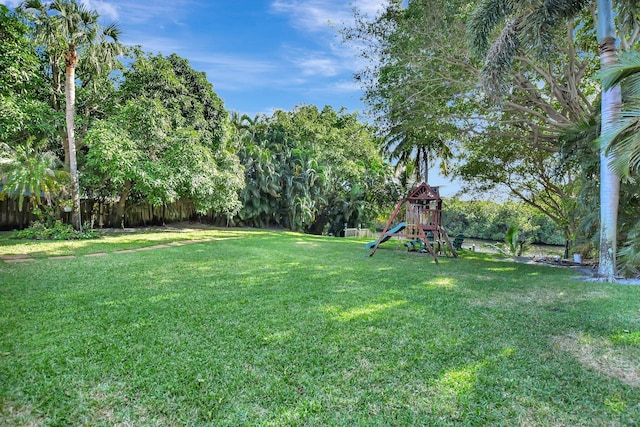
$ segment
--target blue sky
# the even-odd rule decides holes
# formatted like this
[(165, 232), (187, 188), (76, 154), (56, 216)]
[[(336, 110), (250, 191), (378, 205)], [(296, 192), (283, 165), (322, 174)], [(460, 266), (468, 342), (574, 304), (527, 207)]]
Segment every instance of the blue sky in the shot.
[[(189, 60), (195, 70), (205, 72), (215, 91), (224, 100), (225, 108), (254, 116), (259, 113), (270, 115), (276, 109), (290, 110), (301, 103), (320, 107), (330, 105), (337, 109), (345, 106), (349, 112), (365, 113), (366, 107), (361, 100), (362, 91), (353, 78), (353, 74), (364, 65), (353, 48), (342, 44), (337, 28), (353, 23), (353, 7), (373, 16), (387, 0), (81, 0), (88, 7), (98, 11), (105, 23), (117, 22), (122, 32), (121, 41), (127, 45), (141, 45), (144, 51), (168, 55), (174, 53)], [(459, 188), (436, 174), (436, 168), (432, 168), (430, 185), (443, 185), (442, 194), (451, 195)], [(8, 7), (16, 7), (22, 0), (4, 1)]]

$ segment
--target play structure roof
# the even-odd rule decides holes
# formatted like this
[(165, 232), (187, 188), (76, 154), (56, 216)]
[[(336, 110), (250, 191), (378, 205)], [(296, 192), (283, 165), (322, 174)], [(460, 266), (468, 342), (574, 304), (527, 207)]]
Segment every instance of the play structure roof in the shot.
[(431, 187), (427, 183), (423, 183), (416, 187), (413, 191), (407, 198), (408, 202), (419, 201), (440, 201), (441, 199), (439, 195), (438, 190)]

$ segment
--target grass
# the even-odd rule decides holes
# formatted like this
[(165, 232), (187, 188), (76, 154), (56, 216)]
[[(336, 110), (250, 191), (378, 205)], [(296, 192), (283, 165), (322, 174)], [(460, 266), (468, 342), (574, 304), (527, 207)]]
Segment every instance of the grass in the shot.
[(209, 239), (223, 238), (227, 239), (240, 237), (239, 232), (227, 231), (222, 235), (214, 229), (181, 229), (167, 228), (167, 232), (156, 229), (150, 229), (146, 231), (125, 232), (117, 231), (105, 231), (99, 239), (87, 240), (62, 240), (58, 241), (20, 240), (14, 240), (9, 232), (0, 232), (0, 256), (7, 255), (16, 255), (27, 254), (35, 258), (74, 255), (84, 255), (103, 252), (110, 253), (125, 250), (136, 249), (174, 242)]
[[(23, 243), (0, 236), (0, 255), (26, 253), (36, 258), (36, 262), (0, 265), (0, 425), (483, 425), (634, 425), (640, 422), (640, 287), (578, 281), (573, 270), (500, 261), (487, 254), (465, 252), (460, 259), (443, 259), (438, 267), (426, 257), (384, 247), (369, 259), (361, 241), (310, 236), (281, 232), (238, 230), (207, 230), (169, 233), (154, 232), (110, 235), (97, 241)], [(129, 253), (115, 251), (191, 239), (214, 239), (195, 244)], [(109, 256), (51, 260), (47, 256), (106, 252)]]

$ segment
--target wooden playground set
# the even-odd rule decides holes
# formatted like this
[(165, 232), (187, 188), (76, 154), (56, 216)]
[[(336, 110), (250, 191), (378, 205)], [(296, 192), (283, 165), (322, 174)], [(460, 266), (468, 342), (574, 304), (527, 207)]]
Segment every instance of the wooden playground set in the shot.
[[(408, 249), (429, 253), (437, 264), (439, 255), (450, 255), (457, 258), (458, 254), (455, 248), (461, 249), (463, 236), (457, 236), (453, 243), (442, 226), (442, 200), (437, 190), (423, 182), (411, 192), (409, 196), (399, 202), (386, 224), (378, 239), (367, 244), (366, 248), (372, 251), (368, 255), (373, 256), (380, 245), (393, 237), (406, 240), (405, 245)], [(394, 221), (405, 218), (393, 227)]]

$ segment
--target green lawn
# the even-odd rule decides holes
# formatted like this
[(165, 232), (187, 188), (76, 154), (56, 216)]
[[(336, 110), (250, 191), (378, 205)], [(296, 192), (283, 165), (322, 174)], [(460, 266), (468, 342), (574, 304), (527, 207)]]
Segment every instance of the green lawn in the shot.
[[(640, 287), (578, 281), (573, 270), (500, 261), (486, 254), (466, 252), (458, 259), (443, 259), (438, 267), (429, 257), (403, 252), (388, 244), (370, 258), (362, 241), (265, 231), (207, 230), (188, 233), (115, 234), (96, 241), (28, 243), (0, 238), (0, 254), (31, 254), (36, 261), (12, 264), (0, 262), (0, 425), (349, 425), (635, 425), (640, 423)], [(117, 251), (192, 239), (214, 239), (205, 242), (127, 253)], [(52, 260), (47, 256), (77, 254), (77, 258)], [(109, 254), (101, 257), (80, 256), (99, 252)]]

